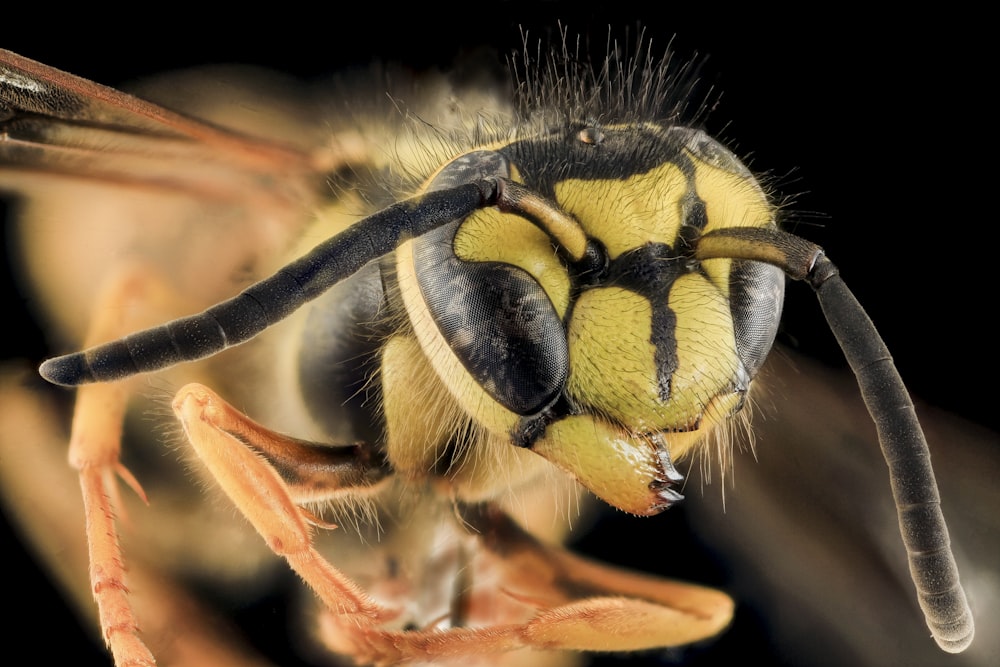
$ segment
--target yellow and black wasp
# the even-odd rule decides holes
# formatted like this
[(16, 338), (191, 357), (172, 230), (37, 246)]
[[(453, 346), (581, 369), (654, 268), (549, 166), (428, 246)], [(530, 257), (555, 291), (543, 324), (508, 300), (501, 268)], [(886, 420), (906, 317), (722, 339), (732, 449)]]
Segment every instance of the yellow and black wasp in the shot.
[[(618, 122), (609, 122), (607, 118), (599, 118), (599, 113), (591, 110), (590, 117), (584, 117), (582, 126), (573, 128), (577, 142), (573, 145), (582, 150), (587, 150), (598, 147), (606, 147), (611, 153), (611, 147), (615, 141), (624, 141), (626, 137), (630, 140), (639, 139), (643, 141), (643, 146), (655, 145), (654, 137), (663, 129), (659, 126), (651, 125), (647, 126), (636, 124), (636, 120), (640, 119), (640, 114), (633, 108), (635, 115), (626, 117)], [(497, 127), (491, 125), (494, 119), (486, 118), (485, 127), (480, 128), (481, 137), (490, 139), (492, 143), (486, 145), (484, 153), (470, 160), (472, 168), (481, 171), (485, 171), (490, 175), (495, 176), (497, 165), (491, 165), (488, 160), (496, 160), (496, 155), (501, 155), (508, 164), (507, 167), (501, 164), (499, 168), (503, 170), (504, 178), (510, 178), (513, 174), (509, 165), (514, 165), (519, 172), (522, 168), (521, 164), (530, 162), (529, 157), (536, 155), (547, 156), (551, 149), (545, 142), (549, 139), (547, 134), (545, 139), (536, 141), (532, 139), (522, 141), (522, 145), (512, 149), (513, 143), (507, 139)], [(535, 183), (528, 189), (535, 188), (544, 193), (540, 201), (531, 199), (531, 195), (537, 193), (529, 192), (529, 204), (534, 201), (534, 205), (541, 206), (544, 214), (552, 214), (558, 217), (562, 214), (557, 211), (553, 214), (550, 206), (546, 202), (553, 199), (560, 203), (560, 209), (568, 209), (574, 218), (586, 218), (586, 213), (582, 208), (572, 209), (567, 205), (559, 194), (553, 194), (556, 190), (557, 185), (565, 183), (571, 180), (590, 181), (606, 180), (611, 175), (607, 171), (587, 172), (585, 169), (575, 173), (569, 165), (578, 161), (575, 155), (569, 159), (564, 161), (561, 169), (559, 178), (552, 177), (551, 182), (543, 185), (523, 179), (527, 182)], [(726, 156), (730, 155), (718, 144), (695, 132), (690, 132), (679, 145), (693, 145), (701, 141), (705, 141), (703, 151), (709, 151), (701, 156), (703, 161), (710, 166), (721, 167), (721, 173), (728, 173), (735, 176), (737, 180), (749, 178), (749, 174), (743, 171), (741, 165), (732, 158)], [(585, 293), (589, 290), (596, 295), (598, 288), (591, 285), (584, 276), (595, 273), (600, 274), (603, 269), (597, 269), (590, 264), (585, 263), (574, 269), (576, 273), (563, 271), (569, 277), (561, 280), (569, 284), (565, 292), (564, 302), (576, 304), (580, 294)], [(535, 247), (544, 248), (553, 247), (557, 249), (551, 251), (551, 258), (546, 258), (544, 262), (553, 262), (549, 268), (574, 264), (581, 261), (579, 257), (572, 256), (572, 250), (562, 247), (571, 245), (571, 243), (558, 242), (553, 246), (544, 233), (539, 237), (533, 222), (526, 227), (522, 225), (518, 234), (525, 235), (534, 235), (541, 239)], [(379, 196), (384, 196), (383, 202), (387, 204), (400, 195), (395, 184), (400, 181), (404, 182), (411, 176), (410, 172), (426, 169), (428, 165), (410, 167), (408, 172), (401, 178), (398, 173), (379, 174), (379, 188), (368, 190), (370, 199), (374, 199)], [(635, 166), (635, 154), (629, 152), (614, 154), (615, 158), (603, 169), (614, 170), (614, 177), (628, 183), (627, 176), (637, 172), (650, 170), (652, 162), (640, 169)], [(611, 259), (616, 259), (627, 252), (604, 250), (609, 256), (608, 264), (610, 272), (618, 271), (611, 280), (613, 284), (620, 285), (629, 281), (644, 283), (645, 279), (639, 268), (624, 269), (625, 262), (614, 263)], [(479, 375), (473, 374), (474, 383), (468, 384), (463, 394), (469, 396), (476, 386), (483, 386), (491, 383), (496, 384), (500, 381), (490, 373), (492, 373), (487, 363), (486, 370), (482, 370)], [(351, 335), (355, 338), (361, 338), (377, 348), (382, 349), (386, 339), (390, 334), (374, 326), (371, 330), (366, 331), (364, 336)], [(369, 392), (370, 387), (366, 386), (360, 393), (351, 393), (336, 400), (349, 403), (356, 397), (361, 397), (367, 399), (359, 402), (358, 407), (361, 411), (372, 409), (371, 396)], [(560, 357), (560, 353), (547, 349), (525, 359), (525, 365), (531, 367), (538, 365), (544, 366), (544, 362), (551, 359)], [(356, 177), (358, 170), (355, 165), (350, 164), (348, 169), (338, 169), (333, 177), (338, 181), (339, 186), (345, 179), (349, 180)], [(459, 327), (454, 335), (458, 337), (445, 340), (445, 348), (456, 349), (469, 333), (464, 327)], [(756, 334), (757, 338), (765, 340), (755, 342), (751, 347), (762, 348), (767, 347), (767, 338), (774, 333), (768, 328), (776, 325), (776, 313), (773, 323), (764, 325), (762, 333)], [(571, 405), (559, 405), (559, 401), (555, 401), (552, 414), (558, 416), (572, 416), (579, 407)], [(679, 160), (675, 158), (664, 159), (662, 152), (650, 151), (653, 155), (651, 159), (659, 160), (660, 164), (668, 163), (679, 171), (684, 173), (684, 166), (678, 164)], [(451, 299), (455, 297), (455, 289), (427, 288), (422, 292), (434, 294)], [(634, 265), (638, 267), (645, 264), (665, 263), (669, 258), (658, 256), (644, 257), (642, 261), (635, 261)], [(343, 206), (341, 207), (352, 212), (360, 211), (365, 206), (371, 205), (380, 206), (379, 202), (360, 201), (352, 203), (351, 207)], [(495, 401), (509, 407), (510, 397), (503, 396), (502, 390), (487, 392)], [(461, 172), (464, 167), (455, 166), (449, 172), (448, 168), (442, 169), (441, 174), (438, 178), (443, 180)], [(480, 223), (487, 228), (487, 232), (475, 231), (476, 235), (493, 233), (495, 237), (500, 238), (505, 232), (498, 233), (489, 231), (490, 226), (495, 226), (500, 223), (489, 221)], [(436, 452), (430, 461), (422, 460), (417, 460), (414, 465), (418, 468), (423, 468), (433, 466), (440, 451)], [(793, 378), (784, 381), (782, 388), (774, 391), (786, 391), (794, 394), (796, 384)], [(438, 142), (447, 146), (451, 140), (442, 132), (438, 132), (431, 143)], [(413, 113), (419, 119), (413, 122), (419, 123), (428, 122), (434, 126), (436, 133), (444, 124), (429, 121), (417, 113)], [(530, 217), (543, 215), (534, 210), (529, 214), (522, 209), (515, 208), (516, 217)], [(547, 294), (558, 292), (558, 288), (536, 277), (536, 281), (544, 286)], [(548, 406), (552, 401), (546, 391), (551, 391), (551, 387), (541, 393), (546, 395), (539, 399), (533, 398), (536, 403), (540, 401)], [(594, 377), (609, 375), (609, 369), (598, 367), (591, 372)], [(614, 422), (625, 421), (631, 418), (627, 413), (612, 414)], [(548, 427), (546, 423), (540, 427), (535, 423), (526, 425), (525, 430), (530, 433), (540, 428), (544, 429)], [(658, 392), (669, 394), (669, 387), (659, 386), (670, 383), (658, 381)], [(431, 265), (438, 265), (438, 261), (433, 262), (425, 258), (419, 262), (415, 262), (418, 266)], [(399, 158), (404, 151), (397, 144), (392, 155), (393, 159)], [(508, 298), (511, 290), (504, 288), (497, 291), (500, 298)], [(474, 343), (482, 342), (490, 331), (484, 331), (475, 337)], [(522, 406), (517, 409), (530, 414), (538, 405), (530, 405), (526, 407)], [(141, 510), (131, 512), (133, 522), (141, 521)], [(407, 309), (405, 292), (401, 291), (398, 297), (402, 302), (402, 309)], [(775, 279), (760, 278), (766, 284), (778, 285), (781, 281)], [(171, 392), (179, 387), (173, 385), (172, 389), (166, 389), (162, 387), (156, 387), (156, 391), (162, 393)], [(682, 245), (686, 243), (696, 246), (695, 239), (688, 239), (681, 242), (667, 245)], [(757, 361), (751, 361), (747, 363), (746, 359), (740, 359), (744, 366), (756, 367)], [(557, 307), (556, 312), (559, 319), (563, 320), (567, 317), (565, 309), (561, 313)], [(720, 408), (720, 412), (727, 412), (743, 399), (737, 398), (733, 406), (728, 406), (724, 409)], [(378, 318), (368, 315), (363, 318), (358, 318), (358, 321), (374, 321)], [(547, 104), (552, 101), (558, 99), (558, 94), (541, 100)], [(465, 367), (476, 366), (471, 360), (462, 358)], [(679, 129), (671, 131), (678, 137), (689, 131)], [(553, 381), (556, 386), (560, 386), (565, 382), (565, 378), (558, 378)], [(758, 193), (747, 191), (743, 193), (752, 200)], [(240, 267), (252, 275), (256, 267)], [(525, 349), (525, 345), (517, 344), (513, 353)], [(581, 402), (580, 391), (573, 395), (576, 402)], [(628, 410), (628, 408), (610, 408), (601, 408), (611, 412), (622, 409)], [(398, 326), (397, 322), (389, 318), (390, 328)], [(687, 169), (697, 175), (698, 170), (696, 165)], [(745, 474), (743, 470), (753, 464), (741, 465), (741, 475)], [(730, 503), (739, 503), (738, 498), (731, 496)], [(761, 209), (762, 214), (766, 209), (769, 214), (774, 212), (769, 208), (765, 207)], [(642, 294), (642, 289), (632, 289), (631, 291), (638, 294)], [(557, 370), (556, 377), (561, 373), (567, 373), (573, 371)], [(420, 282), (419, 271), (414, 276), (414, 280)], [(510, 481), (504, 474), (504, 479), (499, 480), (505, 484)], [(370, 174), (364, 173), (359, 178), (370, 178)], [(687, 192), (691, 188), (682, 188), (677, 192)], [(734, 386), (739, 385), (739, 380), (731, 380)], [(412, 358), (411, 354), (403, 354), (402, 358)], [(318, 330), (323, 327), (310, 327), (309, 330)], [(746, 283), (746, 278), (741, 278), (737, 282)], [(600, 492), (602, 488), (608, 488), (607, 483), (605, 486), (594, 490)], [(629, 157), (628, 164), (624, 166), (625, 157)], [(457, 278), (450, 278), (453, 285), (455, 280), (464, 280)], [(406, 106), (407, 100), (403, 99), (401, 106)], [(353, 351), (351, 357), (357, 356), (359, 352)], [(386, 182), (392, 183), (392, 186), (382, 186)], [(611, 488), (609, 493), (617, 492), (616, 488)], [(495, 262), (497, 258), (489, 258), (489, 262)], [(401, 268), (397, 266), (392, 270), (398, 272)], [(408, 387), (412, 392), (420, 388)], [(616, 500), (612, 500), (612, 504), (622, 504)], [(599, 482), (591, 486), (599, 486), (604, 482)], [(407, 282), (397, 276), (396, 279), (402, 282)], [(554, 302), (558, 302), (557, 298), (549, 297)], [(620, 321), (618, 327), (626, 327)], [(780, 419), (780, 415), (776, 415), (773, 419)], [(596, 320), (600, 320), (603, 316), (593, 318)], [(474, 411), (480, 408), (466, 408)], [(734, 493), (738, 493), (739, 487), (738, 485)], [(563, 499), (563, 505), (567, 504), (567, 500)], [(561, 178), (566, 175), (574, 178)], [(421, 252), (434, 252), (432, 249)], [(568, 252), (571, 259), (565, 258)], [(579, 478), (581, 473), (574, 471)], [(393, 104), (401, 101), (397, 98)], [(554, 272), (546, 269), (550, 275)], [(245, 279), (245, 275), (236, 279)], [(613, 334), (604, 334), (610, 338)], [(230, 362), (226, 362), (223, 366), (228, 366)], [(335, 557), (334, 564), (339, 565)], [(697, 217), (697, 212), (690, 215)], [(530, 439), (530, 434), (523, 437)], [(295, 433), (295, 435), (307, 435), (300, 433)], [(646, 299), (651, 301), (655, 300), (648, 297)], [(497, 150), (489, 150), (495, 146)], [(720, 164), (712, 164), (713, 160)], [(695, 201), (694, 209), (698, 209)], [(607, 314), (599, 310), (595, 312)], [(600, 337), (600, 333), (592, 336)], [(432, 345), (432, 343), (421, 343), (427, 345)], [(436, 149), (441, 146), (431, 146)], [(634, 303), (629, 307), (634, 309)], [(747, 372), (748, 377), (753, 373)], [(644, 139), (643, 132), (647, 132)], [(510, 263), (506, 259), (503, 263)], [(434, 278), (431, 280), (438, 280), (441, 278)], [(398, 308), (401, 304), (394, 304)], [(440, 308), (447, 308), (446, 304)], [(670, 430), (679, 430), (671, 427)], [(563, 465), (572, 465), (570, 462)], [(474, 233), (467, 230), (470, 235)], [(217, 368), (215, 374), (220, 372)], [(566, 357), (566, 352), (561, 354)], [(564, 159), (564, 155), (558, 159)], [(630, 274), (633, 278), (627, 278)], [(584, 394), (587, 390), (581, 390)], [(559, 421), (557, 418), (551, 421)], [(707, 156), (710, 152), (712, 157)], [(756, 371), (755, 367), (750, 370)], [(637, 508), (631, 507), (633, 511)], [(329, 428), (334, 427), (328, 424)], [(529, 274), (534, 275), (529, 270)], [(434, 513), (435, 518), (438, 513)], [(697, 225), (688, 225), (693, 227)], [(145, 479), (141, 480), (146, 483)]]

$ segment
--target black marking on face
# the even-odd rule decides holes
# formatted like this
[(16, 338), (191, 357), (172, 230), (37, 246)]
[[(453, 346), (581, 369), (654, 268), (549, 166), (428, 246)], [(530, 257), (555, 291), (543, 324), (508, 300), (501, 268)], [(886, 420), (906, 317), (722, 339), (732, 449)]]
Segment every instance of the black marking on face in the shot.
[(671, 380), (679, 365), (675, 333), (677, 321), (676, 315), (668, 305), (669, 293), (678, 276), (688, 271), (687, 264), (673, 249), (664, 244), (651, 243), (622, 254), (612, 262), (609, 268), (607, 284), (627, 289), (645, 297), (649, 302), (652, 309), (652, 328), (650, 342), (655, 348), (654, 362), (656, 367), (660, 401), (667, 402), (670, 397)]

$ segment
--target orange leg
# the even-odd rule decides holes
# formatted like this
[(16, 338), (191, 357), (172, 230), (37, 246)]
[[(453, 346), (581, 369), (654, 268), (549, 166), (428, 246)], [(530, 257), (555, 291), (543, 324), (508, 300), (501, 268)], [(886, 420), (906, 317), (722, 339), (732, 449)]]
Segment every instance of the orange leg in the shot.
[[(119, 542), (116, 516), (123, 516), (123, 507), (116, 478), (120, 477), (145, 501), (145, 496), (138, 482), (120, 462), (122, 426), (131, 390), (129, 381), (114, 383), (86, 385), (78, 389), (73, 417), (68, 458), (70, 463), (79, 473), (84, 504), (90, 561), (90, 575), (93, 594), (98, 606), (102, 633), (118, 667), (148, 667), (155, 664), (154, 658), (139, 636), (138, 622), (129, 601), (125, 567)], [(87, 347), (119, 337), (180, 308), (178, 298), (150, 270), (129, 266), (115, 272), (96, 302), (95, 313), (84, 342)], [(145, 310), (150, 304), (155, 310)]]
[(386, 469), (361, 446), (339, 447), (319, 446), (278, 435), (254, 423), (204, 386), (193, 384), (179, 390), (173, 405), (192, 446), (222, 488), (275, 552), (283, 557), (314, 591), (326, 607), (360, 625), (367, 625), (390, 618), (393, 614), (372, 601), (357, 585), (322, 558), (313, 545), (311, 524), (320, 522), (297, 504), (322, 496), (333, 490), (372, 487), (385, 476)]
[[(82, 490), (90, 560), (90, 577), (103, 635), (117, 667), (148, 667), (155, 664), (154, 657), (139, 636), (139, 624), (129, 600), (126, 570), (118, 535), (117, 520), (126, 518), (116, 478), (120, 478), (145, 501), (145, 495), (138, 481), (120, 462), (123, 420), (137, 379), (118, 382), (90, 384), (78, 387), (73, 416), (68, 457), (70, 465), (78, 471)], [(94, 314), (83, 343), (88, 348), (196, 309), (198, 305), (186, 302), (154, 271), (140, 264), (126, 264), (110, 272), (104, 288), (94, 302)]]
[[(0, 487), (5, 507), (21, 525), (26, 539), (89, 621), (96, 623), (91, 584), (87, 575), (88, 547), (86, 536), (80, 529), (85, 520), (79, 494), (73, 487), (77, 474), (65, 466), (66, 434), (60, 428), (59, 412), (48, 394), (28, 389), (21, 374), (4, 367), (0, 372)], [(130, 599), (156, 654), (170, 667), (274, 667), (242, 645), (223, 619), (208, 610), (179, 584), (143, 562), (131, 561), (128, 570), (129, 582), (141, 593)], [(43, 655), (56, 656), (56, 648), (47, 647)], [(25, 659), (25, 663), (38, 664), (40, 660)]]
[(394, 631), (383, 627), (398, 614), (374, 602), (361, 588), (322, 557), (313, 544), (311, 524), (319, 522), (298, 504), (330, 495), (332, 491), (361, 491), (377, 483), (390, 471), (366, 446), (336, 447), (320, 446), (278, 435), (251, 421), (204, 386), (191, 384), (178, 391), (173, 405), (191, 444), (214, 477), (275, 553), (281, 555), (314, 591), (326, 608), (320, 624), (324, 639), (334, 651), (351, 655), (360, 664), (388, 665), (461, 660), (530, 648), (542, 650), (623, 651), (688, 644), (720, 633), (732, 619), (733, 602), (725, 593), (692, 585), (635, 574), (591, 562), (535, 540), (500, 511), (488, 505), (461, 506), (461, 524), (479, 533), (473, 567), (479, 573), (489, 569), (487, 590), (464, 590), (470, 627)]
[(587, 560), (557, 547), (542, 544), (493, 506), (485, 505), (463, 508), (462, 521), (479, 534), (478, 568), (493, 569), (491, 590), (470, 593), (471, 616), (477, 615), (477, 606), (486, 610), (521, 603), (526, 617), (522, 622), (501, 622), (480, 627), (458, 627), (445, 630), (385, 631), (373, 626), (352, 627), (330, 613), (321, 618), (323, 639), (335, 650), (353, 655), (360, 664), (386, 665), (453, 662), (467, 664), (476, 657), (493, 655), (488, 664), (524, 664), (528, 657), (522, 652), (511, 656), (511, 662), (502, 662), (495, 654), (520, 650), (629, 651), (689, 644), (720, 634), (731, 621), (734, 605), (730, 597), (720, 591), (621, 570)]

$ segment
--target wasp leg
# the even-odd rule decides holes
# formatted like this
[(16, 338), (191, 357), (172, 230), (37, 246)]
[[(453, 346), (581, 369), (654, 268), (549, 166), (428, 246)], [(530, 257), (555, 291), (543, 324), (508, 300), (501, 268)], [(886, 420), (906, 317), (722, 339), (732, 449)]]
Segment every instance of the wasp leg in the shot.
[[(636, 573), (588, 560), (559, 547), (544, 544), (526, 532), (498, 508), (488, 505), (465, 507), (463, 519), (478, 531), (485, 551), (501, 559), (509, 573), (508, 595), (538, 602), (541, 610), (518, 631), (526, 645), (537, 648), (553, 648), (588, 651), (629, 651), (688, 644), (715, 636), (728, 627), (735, 605), (729, 595), (713, 589)], [(530, 579), (521, 581), (522, 573), (532, 573)]]
[[(60, 421), (57, 409), (46, 394), (27, 388), (22, 381), (29, 371), (18, 372), (5, 368), (0, 370), (0, 452), (0, 487), (5, 505), (19, 521), (25, 537), (66, 591), (81, 614), (96, 626), (97, 620), (91, 597), (91, 587), (87, 574), (88, 540), (80, 528), (85, 520), (79, 494), (73, 488), (76, 475), (65, 464), (66, 433), (59, 428)], [(166, 663), (174, 667), (198, 667), (208, 664), (217, 667), (269, 667), (270, 663), (253, 654), (237, 640), (223, 619), (209, 611), (178, 584), (146, 563), (130, 561), (128, 574), (130, 585), (143, 593), (132, 598), (136, 613), (152, 642), (153, 651)], [(45, 663), (44, 655), (54, 656), (59, 652), (57, 647), (46, 654), (45, 648), (36, 663)]]
[[(353, 627), (329, 613), (321, 618), (322, 639), (334, 650), (352, 655), (361, 664), (387, 665), (447, 662), (453, 659), (466, 664), (471, 657), (528, 649), (548, 651), (629, 651), (684, 645), (712, 637), (723, 631), (731, 620), (735, 603), (721, 591), (621, 570), (584, 559), (558, 547), (543, 544), (522, 529), (503, 512), (491, 504), (461, 507), (462, 520), (478, 533), (475, 561), (467, 568), (488, 583), (477, 588), (475, 580), (461, 594), (465, 615), (452, 620), (469, 625), (442, 630), (387, 631), (373, 626)], [(511, 664), (522, 664), (526, 656), (519, 653)]]
[[(145, 502), (145, 495), (137, 480), (120, 462), (123, 423), (128, 402), (133, 390), (129, 382), (112, 382), (79, 387), (75, 401), (68, 456), (69, 464), (78, 471), (83, 499), (90, 563), (90, 576), (92, 591), (98, 606), (100, 623), (104, 638), (118, 667), (144, 667), (156, 664), (153, 656), (139, 636), (139, 625), (129, 600), (125, 565), (118, 537), (117, 517), (126, 518), (116, 476), (122, 478)], [(137, 328), (183, 308), (178, 296), (155, 272), (138, 265), (128, 264), (113, 272), (95, 302), (94, 317), (89, 324), (84, 342), (87, 347), (109, 340), (116, 339)]]
[(333, 492), (374, 487), (389, 471), (365, 446), (336, 447), (311, 444), (278, 435), (253, 422), (203, 385), (191, 384), (181, 389), (175, 397), (173, 407), (193, 448), (218, 483), (276, 554), (280, 554), (314, 591), (327, 608), (349, 617), (357, 624), (369, 624), (391, 617), (391, 613), (374, 602), (352, 581), (323, 558), (314, 547), (311, 524), (320, 524), (315, 517), (300, 507), (299, 503), (330, 496)]

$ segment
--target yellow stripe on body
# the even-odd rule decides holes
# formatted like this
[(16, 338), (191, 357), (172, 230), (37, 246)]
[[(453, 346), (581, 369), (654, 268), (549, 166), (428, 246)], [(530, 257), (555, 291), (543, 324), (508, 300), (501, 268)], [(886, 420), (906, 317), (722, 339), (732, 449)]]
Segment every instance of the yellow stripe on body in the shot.
[(665, 163), (645, 173), (635, 175), (623, 180), (609, 179), (595, 180), (569, 179), (556, 183), (554, 188), (556, 199), (561, 207), (576, 218), (590, 236), (603, 242), (612, 261), (623, 253), (651, 242), (675, 246), (682, 220), (681, 200), (687, 192), (687, 181), (680, 169), (672, 163)]
[(521, 268), (528, 273), (542, 286), (560, 317), (564, 317), (569, 306), (570, 290), (570, 279), (565, 267), (558, 256), (548, 235), (533, 223), (520, 216), (501, 212), (494, 208), (479, 210), (465, 220), (455, 236), (455, 254), (459, 259), (472, 262), (501, 262)]

